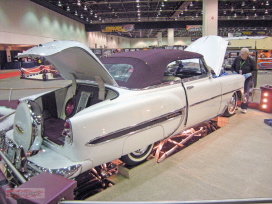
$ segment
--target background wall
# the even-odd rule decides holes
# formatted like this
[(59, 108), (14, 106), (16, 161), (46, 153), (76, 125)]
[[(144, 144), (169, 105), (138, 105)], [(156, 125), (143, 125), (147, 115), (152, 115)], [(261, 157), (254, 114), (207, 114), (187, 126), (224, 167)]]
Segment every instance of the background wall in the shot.
[(99, 32), (89, 32), (87, 33), (88, 39), (88, 44), (90, 48), (108, 48), (112, 49), (119, 48), (129, 48), (130, 46), (130, 38), (127, 38), (111, 35)]
[[(151, 46), (158, 46), (158, 43), (157, 38), (131, 38), (131, 48), (143, 48)], [(183, 46), (187, 45), (187, 46), (191, 44), (192, 42), (190, 37), (175, 37), (174, 40), (174, 45), (179, 45)], [(164, 46), (168, 46), (168, 39), (166, 38), (162, 38), (162, 41), (161, 45)]]
[(0, 0), (0, 44), (15, 44), (34, 45), (43, 43), (55, 40), (74, 40), (79, 41), (87, 45), (87, 37), (84, 25), (66, 17), (39, 5), (36, 4), (28, 0)]

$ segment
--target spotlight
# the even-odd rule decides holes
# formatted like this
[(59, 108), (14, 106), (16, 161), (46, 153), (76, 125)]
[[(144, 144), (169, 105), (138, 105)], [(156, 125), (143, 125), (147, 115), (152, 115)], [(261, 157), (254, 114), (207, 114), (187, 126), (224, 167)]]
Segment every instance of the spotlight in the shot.
[(62, 7), (62, 5), (61, 1), (58, 1), (58, 6), (61, 7)]

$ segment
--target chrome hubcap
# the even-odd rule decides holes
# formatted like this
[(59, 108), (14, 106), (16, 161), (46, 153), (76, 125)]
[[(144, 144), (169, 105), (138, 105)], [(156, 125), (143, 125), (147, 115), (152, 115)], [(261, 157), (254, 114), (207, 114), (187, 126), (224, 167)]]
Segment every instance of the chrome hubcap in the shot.
[(132, 153), (137, 156), (141, 155), (146, 151), (148, 147), (144, 147), (144, 148), (139, 149), (134, 152)]

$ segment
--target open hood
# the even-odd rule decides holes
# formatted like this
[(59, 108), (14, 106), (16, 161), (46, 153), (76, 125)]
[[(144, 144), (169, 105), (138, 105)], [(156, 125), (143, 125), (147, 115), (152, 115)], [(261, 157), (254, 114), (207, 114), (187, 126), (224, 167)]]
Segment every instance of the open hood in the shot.
[(87, 80), (91, 80), (95, 81), (95, 76), (100, 76), (105, 83), (110, 85), (117, 86), (117, 84), (113, 78), (100, 61), (90, 49), (84, 45), (78, 42), (74, 41), (55, 41), (46, 43), (32, 48), (24, 52), (18, 56), (19, 58), (28, 57), (34, 58), (37, 57), (44, 57), (58, 70), (60, 74), (64, 79), (71, 80), (73, 79), (73, 75), (76, 79)]
[(196, 52), (202, 54), (204, 57), (206, 64), (213, 69), (216, 75), (219, 76), (219, 75), (221, 71), (226, 51), (228, 43), (228, 42), (221, 37), (217, 36), (205, 36), (200, 38), (194, 42), (185, 49), (187, 51)]

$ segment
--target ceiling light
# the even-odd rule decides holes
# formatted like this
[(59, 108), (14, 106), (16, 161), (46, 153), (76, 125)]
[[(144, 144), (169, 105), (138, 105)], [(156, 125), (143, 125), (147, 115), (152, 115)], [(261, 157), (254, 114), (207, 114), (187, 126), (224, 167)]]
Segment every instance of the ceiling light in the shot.
[(182, 10), (180, 14), (183, 15), (184, 14)]
[(138, 17), (139, 16), (142, 14), (138, 13)]
[(254, 4), (252, 9), (255, 10), (255, 6)]
[(232, 11), (234, 11), (234, 7), (232, 5), (231, 10)]
[(83, 18), (83, 14), (81, 14), (80, 18), (84, 19)]
[(103, 18), (99, 17), (99, 21), (103, 20), (101, 19)]
[(226, 11), (224, 9), (223, 14), (226, 14)]
[(247, 21), (249, 18), (247, 15), (246, 17)]
[(234, 17), (237, 17), (237, 15), (238, 14), (234, 13)]
[(163, 1), (161, 5), (163, 8), (165, 6)]
[(140, 12), (140, 9), (138, 9), (137, 12)]
[(84, 5), (84, 10), (87, 11), (87, 7), (88, 6)]
[(81, 6), (81, 1), (79, 0), (77, 2), (78, 7), (79, 6)]
[(269, 6), (269, 0), (268, 2), (267, 0), (265, 5), (268, 6)]
[(245, 6), (245, 1), (244, 3), (243, 1), (241, 6)]
[(141, 7), (140, 6), (140, 4), (137, 4), (137, 8)]
[(193, 3), (191, 1), (190, 4), (191, 8), (193, 5)]
[(89, 18), (87, 16), (86, 21), (89, 21)]
[(90, 20), (90, 23), (92, 23), (92, 20)]
[(94, 17), (97, 18), (97, 14), (95, 14)]
[(255, 12), (254, 17), (257, 17), (257, 13), (256, 14)]
[(75, 13), (76, 17), (78, 14), (76, 10)]
[(268, 14), (268, 10), (265, 10), (265, 14)]
[(186, 6), (184, 10), (187, 11), (187, 7)]
[(241, 11), (241, 14), (245, 13), (244, 12), (243, 8)]
[(90, 10), (90, 15), (93, 15), (93, 10)]
[(68, 13), (70, 10), (70, 8), (68, 4), (66, 10)]
[(58, 1), (58, 6), (61, 7), (62, 7), (62, 5), (61, 1)]

